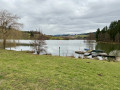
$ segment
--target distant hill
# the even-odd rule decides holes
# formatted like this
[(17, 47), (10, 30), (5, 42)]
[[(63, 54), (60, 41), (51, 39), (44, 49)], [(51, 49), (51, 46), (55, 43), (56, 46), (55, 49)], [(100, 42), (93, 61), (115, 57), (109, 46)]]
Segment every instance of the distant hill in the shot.
[[(46, 40), (69, 40), (82, 39), (86, 39), (89, 35), (90, 33), (83, 33), (79, 34), (62, 34), (50, 35), (46, 35), (44, 34), (46, 38)], [(34, 37), (40, 32), (34, 31), (22, 31), (23, 34), (22, 39), (34, 39)], [(91, 32), (91, 33), (95, 33), (96, 32)]]
[[(53, 36), (57, 37), (62, 36), (69, 36), (82, 35), (88, 35), (90, 33), (83, 33), (79, 34), (62, 34), (50, 35)], [(95, 32), (89, 32), (92, 33), (97, 33)]]

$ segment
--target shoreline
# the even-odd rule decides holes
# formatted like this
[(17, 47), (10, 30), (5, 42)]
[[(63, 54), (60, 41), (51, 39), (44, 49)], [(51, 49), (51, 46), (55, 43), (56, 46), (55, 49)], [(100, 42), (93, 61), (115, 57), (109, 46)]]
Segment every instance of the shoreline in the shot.
[(120, 44), (120, 43), (114, 42), (97, 42), (96, 40), (96, 43), (100, 43), (107, 44)]

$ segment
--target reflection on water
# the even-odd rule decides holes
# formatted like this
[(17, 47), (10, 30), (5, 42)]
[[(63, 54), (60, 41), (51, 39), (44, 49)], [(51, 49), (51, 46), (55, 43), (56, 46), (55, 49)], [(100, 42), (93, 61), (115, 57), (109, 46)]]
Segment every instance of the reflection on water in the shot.
[(97, 49), (102, 50), (103, 50), (108, 54), (113, 51), (116, 50), (120, 50), (120, 44), (114, 44), (102, 43), (97, 43), (95, 49), (99, 50)]
[(94, 50), (96, 45), (96, 41), (94, 40), (84, 40), (85, 45), (86, 43), (86, 48), (91, 49), (89, 50)]
[[(79, 55), (75, 54), (76, 53), (74, 52), (79, 50), (84, 51), (85, 48), (92, 49), (100, 50), (104, 50), (105, 52), (109, 54), (111, 51), (116, 50), (120, 50), (120, 45), (118, 44), (103, 44), (97, 43), (94, 41), (90, 42), (92, 41), (88, 42), (83, 40), (46, 40), (46, 42), (48, 49), (47, 47), (47, 52), (52, 54), (53, 55), (59, 55), (59, 46), (60, 48), (60, 55), (63, 56), (74, 56), (72, 55), (77, 56)], [(32, 49), (32, 46), (28, 45), (33, 41), (31, 40), (19, 40), (19, 42), (21, 45), (15, 47), (11, 47), (11, 50), (22, 51), (20, 50), (24, 51), (22, 50), (28, 50), (32, 51), (33, 47)], [(10, 50), (10, 46), (9, 48), (5, 48), (9, 50)]]

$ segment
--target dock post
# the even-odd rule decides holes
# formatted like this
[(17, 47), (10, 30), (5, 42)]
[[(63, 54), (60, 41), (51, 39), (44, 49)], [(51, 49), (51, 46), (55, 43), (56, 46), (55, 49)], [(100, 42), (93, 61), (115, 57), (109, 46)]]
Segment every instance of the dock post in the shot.
[(60, 45), (59, 47), (59, 57), (60, 55)]

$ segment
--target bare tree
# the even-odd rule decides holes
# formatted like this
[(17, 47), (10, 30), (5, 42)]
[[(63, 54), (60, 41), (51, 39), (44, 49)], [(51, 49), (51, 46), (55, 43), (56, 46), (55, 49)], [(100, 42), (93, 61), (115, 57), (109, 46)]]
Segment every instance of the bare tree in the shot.
[(104, 41), (106, 42), (110, 42), (110, 35), (107, 33), (105, 33), (104, 36)]
[(95, 39), (95, 34), (93, 33), (89, 33), (87, 39), (86, 37), (86, 41), (85, 42), (89, 43), (93, 43)]
[(87, 39), (88, 40), (95, 40), (95, 34), (93, 33), (89, 33)]
[[(7, 11), (6, 10), (2, 10), (0, 11), (0, 32), (2, 36), (2, 39), (3, 39), (3, 48), (5, 49), (6, 46), (6, 39), (8, 39), (10, 37), (11, 34), (10, 34), (11, 32), (13, 33), (12, 35), (14, 36), (15, 35), (14, 32), (11, 31), (14, 31), (14, 30), (19, 30), (19, 29), (22, 26), (22, 24), (18, 23), (18, 20), (21, 19), (15, 15), (13, 15), (12, 13), (10, 13)], [(14, 34), (14, 35), (13, 34)]]
[(118, 32), (115, 37), (115, 41), (118, 42), (120, 42), (120, 33)]
[(34, 44), (33, 48), (36, 52), (38, 54), (45, 52), (46, 54), (46, 47), (47, 49), (45, 41), (45, 37), (43, 33), (39, 31), (36, 35), (35, 38), (34, 42), (33, 40), (33, 46)]

